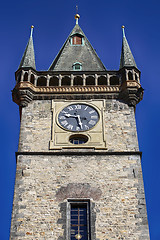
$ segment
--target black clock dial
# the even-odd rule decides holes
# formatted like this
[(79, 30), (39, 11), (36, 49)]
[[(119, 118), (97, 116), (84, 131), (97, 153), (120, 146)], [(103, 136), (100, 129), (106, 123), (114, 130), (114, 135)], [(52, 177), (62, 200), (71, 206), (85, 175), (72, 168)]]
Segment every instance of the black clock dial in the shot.
[(86, 131), (94, 127), (98, 121), (99, 119), (99, 115), (96, 109), (89, 105), (85, 104), (71, 104), (66, 107), (59, 113), (58, 117), (58, 121), (61, 126), (67, 130), (76, 132), (77, 131)]

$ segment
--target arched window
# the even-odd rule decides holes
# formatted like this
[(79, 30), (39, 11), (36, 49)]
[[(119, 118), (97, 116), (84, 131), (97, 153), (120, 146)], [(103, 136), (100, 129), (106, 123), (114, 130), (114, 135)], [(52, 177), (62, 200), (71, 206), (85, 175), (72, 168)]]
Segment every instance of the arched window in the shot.
[(82, 70), (82, 64), (78, 62), (77, 62), (73, 64), (73, 70), (79, 71)]
[(133, 80), (133, 75), (131, 71), (129, 71), (128, 74), (128, 78), (129, 80)]
[(138, 81), (138, 78), (136, 72), (135, 75), (135, 80)]
[(103, 76), (100, 76), (98, 79), (98, 85), (107, 85), (107, 78)]
[(49, 82), (49, 86), (59, 86), (59, 79), (57, 77), (53, 76), (50, 80)]
[(121, 78), (122, 82), (122, 83), (126, 81), (126, 76), (125, 72), (122, 72)]
[(88, 76), (86, 79), (86, 85), (95, 85), (95, 78), (91, 76)]
[(64, 76), (62, 79), (61, 84), (63, 86), (70, 86), (71, 84), (71, 80), (68, 76)]
[(119, 85), (119, 78), (116, 76), (112, 76), (110, 79), (110, 85)]
[(34, 86), (34, 80), (35, 78), (33, 74), (31, 74), (31, 78), (30, 81)]
[(46, 86), (47, 79), (44, 77), (39, 77), (37, 81), (37, 86)]
[(24, 76), (23, 82), (24, 81), (28, 81), (28, 73), (26, 72)]
[(76, 86), (82, 86), (83, 84), (83, 78), (78, 76), (74, 78), (73, 85)]

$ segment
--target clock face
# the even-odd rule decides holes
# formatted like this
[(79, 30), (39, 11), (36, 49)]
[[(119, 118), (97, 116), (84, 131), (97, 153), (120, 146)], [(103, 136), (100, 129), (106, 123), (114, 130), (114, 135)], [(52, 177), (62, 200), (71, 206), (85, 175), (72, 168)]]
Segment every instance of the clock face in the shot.
[(58, 116), (58, 120), (60, 125), (67, 130), (76, 132), (77, 131), (86, 131), (94, 127), (98, 121), (99, 119), (99, 115), (96, 109), (89, 105), (85, 104), (71, 104), (66, 107), (60, 112)]

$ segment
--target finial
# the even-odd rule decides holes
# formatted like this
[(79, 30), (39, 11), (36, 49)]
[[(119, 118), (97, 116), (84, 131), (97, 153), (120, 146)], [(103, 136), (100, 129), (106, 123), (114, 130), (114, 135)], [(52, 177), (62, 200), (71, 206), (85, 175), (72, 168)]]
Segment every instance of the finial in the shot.
[(78, 5), (76, 5), (76, 13), (75, 17), (76, 21), (76, 24), (78, 24), (78, 19), (79, 21), (80, 15), (78, 13)]
[(78, 23), (78, 19), (79, 21), (80, 15), (78, 14), (75, 15), (76, 23), (77, 25)]
[(78, 5), (76, 5), (76, 14), (78, 14)]
[(34, 26), (32, 24), (31, 29), (31, 37), (32, 37)]
[(122, 27), (121, 26), (123, 33), (123, 37), (125, 37), (125, 31), (124, 30), (125, 26), (123, 24)]

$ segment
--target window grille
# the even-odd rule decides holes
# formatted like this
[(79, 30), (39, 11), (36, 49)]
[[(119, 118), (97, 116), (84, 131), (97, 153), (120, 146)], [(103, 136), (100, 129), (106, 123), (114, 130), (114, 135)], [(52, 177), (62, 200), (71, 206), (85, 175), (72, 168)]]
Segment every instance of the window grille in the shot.
[(69, 222), (70, 228), (70, 235), (69, 239), (72, 240), (77, 240), (75, 239), (84, 240), (90, 240), (90, 216), (89, 205), (89, 201), (84, 202), (84, 201), (77, 202), (75, 201), (71, 201), (70, 204), (70, 224)]

